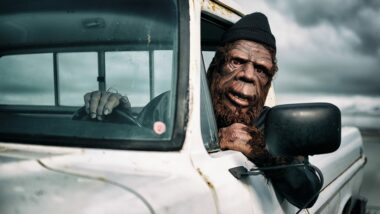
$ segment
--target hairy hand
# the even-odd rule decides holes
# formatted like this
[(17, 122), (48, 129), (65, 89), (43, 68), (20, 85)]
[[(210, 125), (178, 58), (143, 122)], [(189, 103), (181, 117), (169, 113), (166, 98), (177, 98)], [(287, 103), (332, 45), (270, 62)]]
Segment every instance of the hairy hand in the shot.
[(89, 114), (92, 119), (95, 119), (102, 120), (104, 116), (108, 115), (112, 113), (113, 109), (120, 105), (124, 105), (126, 108), (130, 108), (130, 104), (127, 98), (118, 93), (114, 93), (102, 91), (93, 91), (93, 92), (86, 93), (84, 97), (85, 107), (87, 114)]
[[(277, 157), (271, 155), (266, 148), (263, 131), (258, 129), (255, 127), (250, 127), (240, 123), (235, 123), (230, 126), (223, 128), (219, 129), (219, 140), (220, 146), (222, 150), (233, 150), (241, 152), (250, 160), (254, 162), (258, 167), (262, 167), (279, 165), (290, 164), (295, 160), (299, 162), (304, 161), (304, 157), (300, 156), (296, 157), (283, 156), (285, 157), (275, 156)], [(267, 177), (275, 178), (279, 178), (283, 177), (282, 173), (285, 172), (282, 170), (277, 170), (273, 171), (268, 171), (264, 172)]]
[(244, 155), (249, 156), (252, 152), (252, 147), (249, 143), (252, 139), (251, 132), (251, 128), (241, 123), (235, 123), (227, 127), (219, 129), (218, 136), (219, 134), (219, 143), (222, 150), (226, 150), (228, 149), (242, 152)]

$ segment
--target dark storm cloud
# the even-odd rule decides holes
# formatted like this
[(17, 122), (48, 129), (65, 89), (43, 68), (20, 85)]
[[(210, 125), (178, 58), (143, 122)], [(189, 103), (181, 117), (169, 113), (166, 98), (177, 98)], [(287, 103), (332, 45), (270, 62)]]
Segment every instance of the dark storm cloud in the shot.
[[(349, 73), (345, 70), (339, 70), (339, 68), (333, 68), (329, 65), (321, 66), (305, 65), (303, 66), (297, 65), (292, 72), (288, 72), (293, 66), (286, 67), (287, 71), (279, 72), (278, 76), (275, 80), (275, 86), (278, 92), (297, 93), (312, 93), (335, 94), (342, 94), (351, 95), (358, 94), (374, 96), (378, 96), (380, 91), (380, 83), (377, 77), (369, 78), (371, 75), (366, 76), (360, 71), (356, 74)], [(369, 70), (363, 73), (377, 73), (376, 69)], [(341, 75), (336, 74), (341, 72)]]
[(274, 83), (278, 95), (285, 94), (310, 93), (331, 95), (336, 94), (353, 96), (357, 95), (364, 96), (380, 96), (380, 90), (380, 12), (380, 1), (374, 0), (330, 0), (308, 1), (298, 0), (284, 1), (280, 0), (258, 1), (254, 4), (249, 0), (240, 0), (246, 8), (252, 8), (250, 12), (259, 11), (267, 14), (272, 30), (276, 37), (278, 52), (279, 72)]
[(285, 50), (279, 53), (279, 65), (280, 69), (275, 81), (280, 92), (300, 93), (305, 92), (339, 94), (357, 94), (378, 96), (380, 92), (379, 61), (372, 57), (364, 54), (350, 53), (346, 53), (342, 54), (337, 50), (330, 53), (326, 53), (326, 47), (322, 47), (323, 45), (319, 43), (320, 51), (298, 54), (298, 50), (292, 52), (289, 50)]
[(380, 58), (380, 41), (379, 37), (380, 33), (380, 1), (376, 0), (366, 0), (362, 1), (358, 0), (335, 0), (305, 1), (301, 0), (285, 1), (275, 0), (277, 1), (269, 1), (271, 5), (279, 9), (283, 12), (293, 15), (299, 24), (307, 27), (310, 26), (314, 26), (325, 22), (329, 23), (338, 29), (346, 28), (354, 32), (360, 41), (353, 47), (366, 54), (371, 54)]

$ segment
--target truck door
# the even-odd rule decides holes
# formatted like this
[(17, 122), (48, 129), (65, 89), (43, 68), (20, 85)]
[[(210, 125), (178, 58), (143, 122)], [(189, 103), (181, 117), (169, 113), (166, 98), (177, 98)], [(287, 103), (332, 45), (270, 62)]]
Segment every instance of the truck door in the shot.
[(217, 129), (209, 90), (206, 78), (206, 72), (216, 50), (220, 36), (231, 23), (224, 23), (210, 17), (203, 15), (201, 23), (202, 57), (203, 61), (201, 76), (201, 127), (202, 135), (205, 147), (209, 153), (208, 159), (200, 164), (198, 169), (209, 183), (220, 213), (236, 213), (236, 209), (241, 213), (295, 213), (299, 210), (276, 194), (271, 184), (263, 175), (251, 176), (238, 180), (228, 170), (238, 166), (243, 166), (249, 169), (255, 167), (242, 153), (234, 151), (221, 151), (219, 147)]

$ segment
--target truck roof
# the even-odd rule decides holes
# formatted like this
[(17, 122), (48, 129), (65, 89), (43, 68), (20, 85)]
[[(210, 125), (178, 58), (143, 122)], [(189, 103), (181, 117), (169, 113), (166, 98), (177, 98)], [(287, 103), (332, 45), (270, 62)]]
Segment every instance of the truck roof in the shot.
[(220, 4), (224, 6), (234, 12), (242, 16), (246, 14), (243, 10), (242, 6), (236, 1), (234, 0), (214, 0), (215, 2)]

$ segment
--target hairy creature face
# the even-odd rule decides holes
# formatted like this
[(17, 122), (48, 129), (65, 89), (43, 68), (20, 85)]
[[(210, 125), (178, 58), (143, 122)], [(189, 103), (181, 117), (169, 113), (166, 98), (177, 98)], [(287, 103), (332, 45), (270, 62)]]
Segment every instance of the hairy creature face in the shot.
[(260, 44), (252, 41), (244, 40), (238, 40), (232, 44), (225, 54), (224, 62), (219, 71), (214, 73), (211, 82), (211, 91), (213, 99), (214, 108), (217, 118), (219, 127), (227, 126), (237, 122), (246, 124), (250, 124), (252, 120), (258, 117), (263, 107), (267, 93), (269, 89), (271, 81), (275, 71), (271, 53), (267, 48)]

